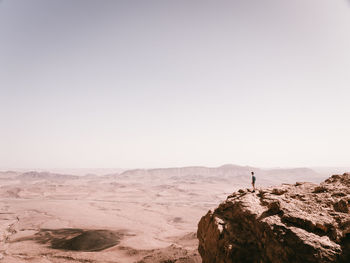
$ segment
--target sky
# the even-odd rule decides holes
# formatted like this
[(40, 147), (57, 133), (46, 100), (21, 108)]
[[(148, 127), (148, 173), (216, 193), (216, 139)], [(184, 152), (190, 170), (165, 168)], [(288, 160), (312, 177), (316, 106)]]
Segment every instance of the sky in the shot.
[(122, 1), (94, 0), (0, 0), (0, 169), (33, 168), (141, 168), (197, 165), (214, 166), (230, 163), (263, 167), (350, 166), (349, 150), (350, 146), (350, 2), (345, 0), (246, 0), (214, 1), (178, 0), (174, 1), (134, 0)]

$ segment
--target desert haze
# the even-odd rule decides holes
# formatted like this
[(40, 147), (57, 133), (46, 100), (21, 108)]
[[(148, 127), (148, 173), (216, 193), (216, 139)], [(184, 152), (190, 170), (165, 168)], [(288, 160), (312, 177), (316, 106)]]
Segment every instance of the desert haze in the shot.
[(284, 169), (261, 169), (253, 167), (232, 165), (225, 165), (216, 168), (196, 167), (127, 170), (123, 172), (103, 175), (88, 174), (84, 176), (38, 171), (19, 172), (11, 171), (4, 171), (0, 173), (1, 186), (0, 190), (1, 254), (2, 262), (121, 262), (125, 263), (138, 262), (166, 262), (189, 263), (202, 262), (197, 250), (198, 244), (196, 233), (200, 218), (234, 191), (243, 188), (250, 188), (250, 171), (256, 171), (258, 187), (301, 181), (320, 182), (327, 176), (306, 168)]

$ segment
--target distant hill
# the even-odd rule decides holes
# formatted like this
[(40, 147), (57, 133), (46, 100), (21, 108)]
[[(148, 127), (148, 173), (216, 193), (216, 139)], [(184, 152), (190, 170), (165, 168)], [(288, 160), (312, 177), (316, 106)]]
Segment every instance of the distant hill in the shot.
[(29, 171), (31, 172), (26, 172), (21, 174), (17, 176), (17, 179), (24, 180), (67, 180), (78, 179), (79, 177), (80, 176), (61, 174), (59, 174), (47, 172), (43, 172)]
[(245, 183), (250, 181), (250, 175), (251, 171), (254, 171), (257, 177), (259, 183), (265, 185), (273, 183), (282, 183), (280, 182), (290, 183), (301, 180), (302, 181), (322, 181), (325, 177), (309, 168), (289, 168), (285, 169), (281, 168), (268, 169), (264, 169), (248, 166), (242, 166), (230, 164), (217, 167), (211, 167), (197, 166), (166, 168), (144, 169), (140, 169), (128, 170), (115, 177), (118, 178), (139, 178), (158, 179), (156, 178), (172, 179), (176, 180), (178, 179), (187, 180), (185, 179), (193, 180), (207, 178), (222, 180), (224, 179), (241, 181)]
[(222, 165), (224, 166), (216, 167), (193, 166), (183, 167), (165, 168), (143, 169), (137, 169), (124, 171), (120, 176), (168, 176), (166, 177), (180, 176), (182, 177), (191, 175), (212, 176), (229, 176), (243, 174), (255, 168), (246, 166), (230, 165)]
[(292, 183), (296, 181), (322, 182), (327, 176), (312, 169), (308, 168), (282, 168), (264, 169), (256, 167), (246, 166), (241, 166), (232, 164), (228, 164), (217, 167), (194, 166), (182, 167), (163, 168), (143, 169), (137, 169), (127, 170), (121, 173), (113, 173), (104, 175), (88, 174), (82, 176), (44, 171), (31, 171), (22, 173), (10, 171), (6, 172), (0, 172), (0, 179), (40, 180), (63, 180), (86, 179), (95, 179), (100, 178), (116, 180), (121, 179), (144, 180), (171, 180), (179, 182), (192, 181), (219, 182), (217, 181), (228, 182), (238, 184), (250, 185), (251, 175), (251, 171), (255, 172), (258, 185), (268, 185), (284, 183)]
[(14, 171), (0, 171), (0, 179), (12, 179), (18, 176), (19, 173)]

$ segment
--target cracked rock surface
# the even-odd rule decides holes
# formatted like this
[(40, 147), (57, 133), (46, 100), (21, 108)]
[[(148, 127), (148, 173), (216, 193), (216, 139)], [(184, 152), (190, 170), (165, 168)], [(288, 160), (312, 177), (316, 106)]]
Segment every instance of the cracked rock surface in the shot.
[(226, 201), (220, 204), (214, 211), (210, 211), (202, 217), (198, 225), (197, 236), (199, 240), (199, 251), (204, 263), (259, 262), (259, 263), (268, 262), (274, 263), (291, 262), (350, 262), (350, 173), (341, 175), (334, 175), (319, 185), (308, 183), (284, 184), (278, 187), (262, 189), (253, 193), (248, 190), (240, 190), (227, 197)]

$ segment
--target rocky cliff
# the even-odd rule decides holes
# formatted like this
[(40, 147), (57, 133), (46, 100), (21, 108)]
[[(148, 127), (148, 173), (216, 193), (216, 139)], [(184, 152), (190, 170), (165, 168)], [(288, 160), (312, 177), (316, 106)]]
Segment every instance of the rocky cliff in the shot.
[(214, 212), (210, 211), (202, 217), (198, 225), (197, 236), (199, 240), (199, 251), (204, 263), (259, 262), (270, 262), (274, 263), (291, 262), (350, 262), (350, 173), (341, 175), (334, 175), (319, 185), (308, 183), (284, 184), (279, 187), (258, 190), (254, 194), (248, 190), (240, 190), (228, 196), (227, 200), (219, 205)]

